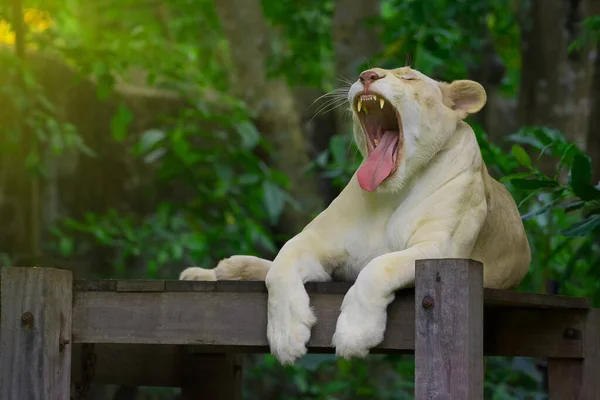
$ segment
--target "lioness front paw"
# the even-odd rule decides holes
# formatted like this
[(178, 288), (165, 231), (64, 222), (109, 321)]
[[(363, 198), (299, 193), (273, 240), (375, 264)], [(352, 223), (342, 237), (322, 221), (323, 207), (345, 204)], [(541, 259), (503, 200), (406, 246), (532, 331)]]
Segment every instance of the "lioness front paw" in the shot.
[(301, 283), (293, 289), (286, 290), (280, 287), (269, 291), (267, 335), (271, 352), (283, 365), (292, 364), (299, 358), (306, 354), (306, 344), (310, 338), (312, 325), (317, 321), (311, 308), (309, 297)]
[(336, 355), (343, 358), (348, 359), (355, 357), (360, 358), (366, 357), (371, 349), (383, 341), (386, 324), (386, 307), (384, 303), (380, 304), (376, 302), (361, 302), (356, 294), (356, 290), (353, 286), (347, 293), (342, 306), (342, 311), (337, 321), (336, 330), (332, 340), (332, 344), (336, 350)]
[(181, 280), (188, 280), (209, 281), (216, 281), (216, 274), (214, 269), (206, 269), (198, 267), (190, 267), (182, 271), (179, 278)]

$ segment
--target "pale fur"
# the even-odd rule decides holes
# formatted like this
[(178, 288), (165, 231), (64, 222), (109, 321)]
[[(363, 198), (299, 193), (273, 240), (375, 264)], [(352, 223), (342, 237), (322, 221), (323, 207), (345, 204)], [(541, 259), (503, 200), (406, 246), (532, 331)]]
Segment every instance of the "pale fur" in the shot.
[[(404, 144), (397, 171), (373, 192), (362, 191), (355, 175), (339, 196), (300, 233), (286, 243), (272, 262), (247, 256), (235, 256), (221, 262), (214, 271), (216, 279), (237, 279), (265, 279), (268, 290), (268, 319), (267, 334), (272, 353), (283, 363), (292, 363), (307, 352), (305, 345), (310, 337), (310, 330), (316, 320), (303, 284), (308, 281), (327, 281), (333, 278), (356, 281), (344, 298), (332, 343), (338, 355), (345, 358), (366, 356), (370, 349), (382, 341), (386, 324), (386, 309), (396, 290), (414, 285), (416, 259), (469, 258), (481, 261), (484, 266), (484, 286), (491, 288), (513, 288), (522, 280), (530, 264), (530, 249), (516, 205), (506, 188), (488, 175), (473, 131), (462, 118), (481, 109), (486, 101), (485, 92), (479, 83), (463, 80), (448, 84), (437, 82), (415, 70), (406, 67), (393, 70), (371, 69), (384, 77), (372, 83), (371, 90), (381, 94), (397, 108), (402, 118)], [(361, 128), (356, 109), (352, 107), (355, 140), (364, 157), (367, 153), (365, 135)], [(353, 105), (355, 96), (364, 89), (358, 80), (350, 88), (348, 99)], [(194, 279), (206, 272), (188, 269), (182, 273), (181, 279)]]

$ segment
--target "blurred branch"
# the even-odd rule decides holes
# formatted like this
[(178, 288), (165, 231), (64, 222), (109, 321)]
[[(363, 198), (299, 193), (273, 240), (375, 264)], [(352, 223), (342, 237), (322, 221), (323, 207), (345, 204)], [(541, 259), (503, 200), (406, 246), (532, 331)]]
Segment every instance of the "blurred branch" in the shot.
[(15, 48), (16, 54), (22, 61), (25, 57), (25, 26), (23, 8), (23, 0), (12, 0), (13, 16), (13, 29), (15, 33)]

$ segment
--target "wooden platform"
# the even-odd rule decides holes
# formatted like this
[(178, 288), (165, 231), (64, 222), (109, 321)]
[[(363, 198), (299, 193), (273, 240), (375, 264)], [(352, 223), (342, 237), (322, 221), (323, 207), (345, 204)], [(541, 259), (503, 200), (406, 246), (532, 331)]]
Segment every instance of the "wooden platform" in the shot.
[[(0, 398), (11, 399), (31, 392), (25, 387), (35, 382), (57, 386), (51, 397), (38, 397), (45, 399), (68, 399), (58, 385), (82, 381), (82, 343), (93, 343), (96, 357), (94, 382), (135, 385), (184, 387), (195, 380), (190, 371), (213, 373), (211, 382), (193, 382), (204, 398), (239, 398), (240, 368), (236, 353), (269, 352), (266, 335), (267, 293), (264, 282), (194, 282), (151, 280), (71, 280), (71, 272), (44, 268), (5, 268), (2, 272), (2, 304)], [(600, 399), (600, 316), (598, 309), (591, 309), (587, 299), (482, 289), (482, 269), (480, 264), (469, 260), (429, 260), (418, 262), (416, 289), (398, 291), (395, 301), (388, 307), (388, 322), (384, 341), (372, 352), (377, 353), (407, 352), (416, 354), (416, 399), (422, 399), (471, 398), (482, 398), (483, 380), (483, 354), (549, 358), (550, 399)], [(305, 284), (318, 319), (308, 346), (310, 352), (332, 353), (331, 341), (342, 300), (351, 284), (334, 282)], [(15, 374), (38, 363), (43, 372), (47, 366), (43, 362), (51, 362), (66, 375), (49, 383), (43, 375), (17, 379)], [(232, 391), (205, 397), (218, 384), (237, 388)], [(465, 378), (465, 383), (441, 380), (439, 374)], [(32, 318), (30, 323), (24, 315), (29, 312)], [(39, 354), (40, 347), (48, 358)]]

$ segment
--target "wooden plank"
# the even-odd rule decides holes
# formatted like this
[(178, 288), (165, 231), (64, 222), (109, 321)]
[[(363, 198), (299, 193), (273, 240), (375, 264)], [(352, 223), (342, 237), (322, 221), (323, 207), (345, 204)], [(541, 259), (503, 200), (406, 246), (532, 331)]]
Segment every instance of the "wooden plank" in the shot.
[(0, 399), (11, 399), (68, 400), (70, 395), (71, 355), (71, 333), (72, 275), (70, 271), (47, 268), (2, 268), (2, 291), (1, 295), (2, 309), (0, 332)]
[[(267, 292), (264, 282), (258, 281), (211, 281), (147, 280), (75, 280), (75, 291), (126, 291), (130, 287), (135, 291), (197, 292), (230, 292), (243, 293), (254, 292), (263, 293)], [(502, 290), (485, 288), (484, 293), (485, 306), (548, 308), (589, 309), (589, 299), (575, 297), (518, 292), (510, 290)], [(312, 282), (304, 284), (308, 294), (345, 294), (351, 286), (351, 282)], [(399, 292), (409, 294), (414, 294), (414, 289), (404, 289)]]
[[(73, 337), (75, 342), (122, 343), (148, 343), (209, 345), (217, 352), (268, 352), (266, 337), (266, 292), (193, 292), (125, 293), (96, 291), (92, 292), (75, 292), (74, 297)], [(570, 328), (579, 329), (586, 310), (558, 310), (534, 308), (517, 309), (512, 306), (485, 308), (485, 354), (490, 355), (509, 355), (529, 357), (582, 357), (582, 341), (565, 338), (563, 333)], [(400, 291), (389, 308), (389, 315), (384, 342), (372, 352), (405, 352), (414, 350), (414, 296), (411, 291)], [(309, 346), (309, 352), (332, 353), (330, 344), (344, 294), (312, 294), (311, 300), (318, 318)]]
[[(548, 358), (548, 364), (549, 388), (549, 400), (600, 400), (600, 309), (592, 309), (587, 312), (584, 328), (582, 332), (584, 344), (584, 358), (580, 359)], [(569, 332), (572, 334), (578, 334), (575, 332)]]
[(107, 279), (75, 279), (73, 282), (73, 292), (84, 291), (115, 291), (116, 289), (117, 280)]
[(116, 292), (163, 292), (165, 289), (165, 281), (161, 280), (117, 280), (116, 283)]
[(485, 355), (496, 356), (550, 357), (581, 357), (583, 353), (583, 342), (580, 336), (570, 336), (565, 333), (570, 330), (582, 331), (586, 310), (546, 309), (518, 309), (512, 306), (505, 308), (484, 308), (484, 347)]
[[(74, 294), (73, 337), (75, 342), (108, 343), (184, 344), (217, 345), (266, 349), (267, 295), (262, 292), (239, 293), (233, 292), (164, 292), (160, 293), (110, 292), (78, 292)], [(389, 350), (409, 350), (414, 348), (414, 297), (401, 292), (388, 310), (388, 332), (379, 348)], [(331, 341), (343, 296), (327, 294), (312, 294), (311, 298), (318, 320), (309, 343), (311, 350), (331, 351)]]
[(415, 349), (415, 400), (438, 399), (455, 399), (474, 400), (483, 398), (484, 367), (483, 362), (483, 268), (481, 263), (471, 260), (438, 260), (416, 261), (416, 297), (415, 304), (416, 326)]
[(485, 306), (519, 307), (552, 308), (585, 309), (590, 309), (589, 299), (584, 298), (565, 296), (518, 292), (510, 290), (503, 290), (486, 288), (484, 291)]
[(242, 359), (240, 355), (232, 354), (198, 354), (183, 349), (184, 356), (182, 395), (183, 400), (242, 400)]

